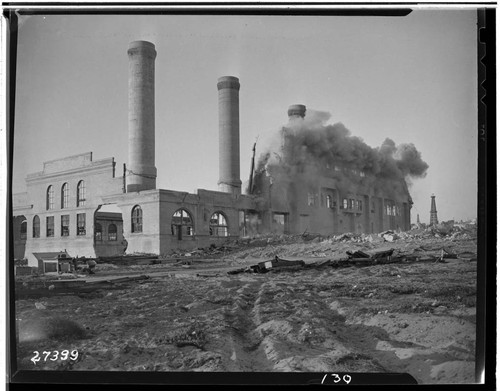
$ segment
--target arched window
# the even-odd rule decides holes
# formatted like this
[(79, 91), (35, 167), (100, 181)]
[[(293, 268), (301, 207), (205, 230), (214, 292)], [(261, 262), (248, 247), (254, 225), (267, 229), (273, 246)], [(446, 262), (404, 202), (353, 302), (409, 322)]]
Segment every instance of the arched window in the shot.
[(70, 207), (69, 206), (69, 187), (68, 183), (64, 183), (61, 189), (61, 207), (62, 209)]
[(142, 223), (143, 225), (142, 216), (142, 210), (140, 206), (136, 205), (132, 210), (132, 232), (142, 232)]
[(78, 183), (77, 188), (77, 207), (84, 206), (85, 206), (85, 182), (82, 180)]
[(33, 219), (33, 238), (39, 238), (40, 236), (40, 219), (38, 215), (35, 215)]
[(172, 217), (172, 221), (171, 225), (172, 235), (177, 236), (177, 240), (182, 240), (182, 236), (193, 236), (193, 222), (192, 218), (190, 214), (187, 210), (183, 209), (179, 209), (174, 213)]
[(102, 225), (99, 223), (95, 223), (94, 229), (95, 239), (97, 241), (102, 241)]
[(211, 216), (210, 220), (209, 229), (210, 235), (215, 236), (224, 236), (222, 237), (228, 236), (228, 227), (227, 222), (225, 217), (222, 213), (218, 212), (216, 212)]
[(108, 240), (111, 241), (116, 241), (117, 239), (117, 226), (114, 224), (110, 224), (108, 227)]
[(51, 185), (47, 188), (46, 199), (46, 209), (49, 210), (54, 209), (54, 193), (53, 186)]
[(26, 240), (27, 236), (27, 221), (25, 220), (21, 223), (20, 228), (20, 239), (22, 240)]

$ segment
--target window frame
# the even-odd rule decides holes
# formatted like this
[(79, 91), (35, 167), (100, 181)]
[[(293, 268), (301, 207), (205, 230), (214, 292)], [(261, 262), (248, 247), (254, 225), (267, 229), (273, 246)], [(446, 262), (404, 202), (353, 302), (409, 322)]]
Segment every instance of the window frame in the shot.
[[(117, 229), (117, 225), (113, 223), (110, 223), (108, 227), (108, 241), (117, 241), (117, 234), (118, 230)], [(111, 228), (111, 227), (114, 227), (114, 233)], [(112, 234), (114, 234), (114, 238), (113, 239)]]
[(69, 208), (69, 183), (66, 182), (62, 185), (61, 190), (61, 209)]
[[(22, 221), (20, 225), (20, 239), (23, 240), (27, 240), (27, 221), (26, 219)], [(24, 226), (24, 230), (23, 228)]]
[(46, 210), (53, 210), (54, 208), (54, 190), (52, 185), (49, 185), (46, 191)]
[[(77, 215), (77, 236), (86, 236), (86, 213), (80, 213), (78, 214)], [(83, 223), (83, 224), (80, 223), (84, 222)]]
[[(173, 236), (176, 236), (178, 240), (182, 240), (184, 236), (194, 237), (194, 220), (191, 213), (185, 208), (179, 208), (172, 214), (171, 221), (171, 232)], [(177, 219), (180, 218), (180, 223), (174, 224), (174, 219)], [(180, 216), (176, 216), (177, 213), (180, 213)], [(178, 230), (180, 226), (180, 231)], [(189, 218), (189, 220), (186, 219)], [(190, 222), (190, 224), (187, 223)]]
[(103, 241), (103, 229), (102, 224), (96, 222), (94, 225), (94, 235), (95, 241)]
[[(70, 235), (70, 215), (61, 215), (61, 237), (66, 237)], [(66, 225), (64, 225), (64, 220), (66, 220)]]
[(327, 194), (326, 197), (326, 207), (329, 209), (333, 209), (333, 196), (331, 194)]
[(131, 215), (131, 232), (134, 233), (142, 233), (143, 231), (143, 214), (142, 209), (140, 205), (136, 205), (132, 208)]
[(55, 235), (55, 220), (54, 216), (46, 216), (46, 237), (54, 237)]
[[(229, 225), (227, 222), (227, 218), (225, 215), (222, 211), (215, 211), (211, 216), (209, 222), (209, 232), (210, 236), (223, 237), (228, 237), (229, 235)], [(214, 217), (216, 215), (217, 215), (215, 224), (214, 222), (213, 224)], [(221, 229), (224, 233), (225, 234), (220, 235), (220, 231)], [(220, 221), (220, 218), (222, 218), (223, 222)]]
[(35, 238), (40, 238), (40, 217), (37, 215), (36, 214), (33, 218), (32, 237)]
[(84, 180), (80, 180), (77, 185), (77, 192), (76, 190), (77, 195), (77, 199), (76, 206), (79, 207), (85, 206), (86, 198), (86, 193), (85, 182)]

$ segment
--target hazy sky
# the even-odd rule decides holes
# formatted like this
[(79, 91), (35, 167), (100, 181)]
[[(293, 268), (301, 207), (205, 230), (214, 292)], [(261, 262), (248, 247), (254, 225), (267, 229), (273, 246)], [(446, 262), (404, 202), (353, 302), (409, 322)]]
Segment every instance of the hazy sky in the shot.
[(45, 161), (93, 150), (95, 159), (115, 157), (118, 176), (127, 160), (128, 116), (128, 43), (135, 40), (148, 40), (156, 45), (156, 160), (158, 188), (193, 192), (197, 188), (217, 190), (218, 172), (218, 137), (217, 78), (226, 74), (240, 78), (240, 130), (241, 180), (248, 180), (252, 145), (258, 136), (257, 156), (267, 142), (287, 121), (287, 109), (290, 104), (305, 104), (307, 108), (331, 113), (330, 123), (341, 122), (370, 146), (378, 147), (387, 136), (397, 143), (414, 143), (429, 166), (427, 177), (414, 180), (409, 190), (413, 198), (412, 222), (418, 213), (422, 222), (429, 222), (430, 194), (435, 193), (439, 220), (476, 218), (477, 174), (477, 71), (476, 10), (416, 10), (406, 17), (260, 16), (83, 16), (58, 15), (21, 17), (19, 31), (14, 151), (13, 192), (25, 191), (25, 175), (40, 170)]

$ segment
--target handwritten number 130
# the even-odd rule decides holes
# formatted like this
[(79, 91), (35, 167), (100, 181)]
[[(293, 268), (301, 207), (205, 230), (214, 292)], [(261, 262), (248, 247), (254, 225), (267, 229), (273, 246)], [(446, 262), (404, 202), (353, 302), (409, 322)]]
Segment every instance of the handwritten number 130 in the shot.
[[(337, 383), (341, 381), (342, 380), (347, 384), (349, 384), (351, 380), (351, 376), (347, 374), (342, 377), (342, 378), (337, 374), (331, 374), (331, 375), (333, 378), (334, 383)], [(321, 384), (323, 384), (325, 380), (328, 375), (326, 374), (323, 378)]]

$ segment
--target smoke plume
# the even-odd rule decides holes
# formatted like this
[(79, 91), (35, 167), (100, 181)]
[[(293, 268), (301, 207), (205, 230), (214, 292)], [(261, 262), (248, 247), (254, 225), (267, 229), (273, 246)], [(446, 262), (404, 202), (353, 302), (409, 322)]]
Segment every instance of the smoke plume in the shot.
[(355, 191), (366, 186), (383, 191), (398, 191), (397, 187), (407, 187), (411, 178), (424, 177), (429, 165), (423, 161), (420, 153), (413, 144), (396, 144), (393, 140), (386, 138), (380, 147), (373, 148), (369, 146), (360, 138), (352, 135), (350, 131), (341, 123), (330, 125), (325, 123), (330, 119), (330, 113), (308, 110), (305, 118), (294, 118), (283, 128), (279, 137), (281, 141), (281, 150), (267, 150), (261, 155), (256, 168), (256, 175), (261, 175), (265, 172), (269, 175), (275, 177), (286, 175), (291, 179), (298, 174), (304, 174), (311, 183), (320, 176), (327, 175), (336, 179), (338, 187), (346, 191)]

